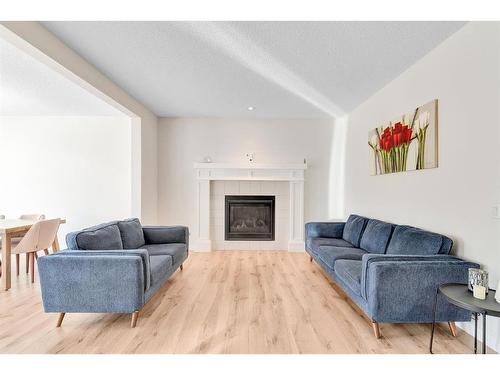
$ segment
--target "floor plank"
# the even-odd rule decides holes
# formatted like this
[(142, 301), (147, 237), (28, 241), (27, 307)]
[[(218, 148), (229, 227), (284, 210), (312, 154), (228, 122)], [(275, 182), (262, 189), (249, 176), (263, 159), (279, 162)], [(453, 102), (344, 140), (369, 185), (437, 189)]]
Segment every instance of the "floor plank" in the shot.
[[(13, 276), (12, 290), (0, 292), (0, 353), (413, 353), (427, 353), (430, 330), (429, 324), (381, 324), (382, 338), (378, 340), (373, 336), (372, 328), (333, 288), (331, 282), (317, 264), (309, 262), (307, 254), (271, 251), (216, 251), (209, 253), (191, 253), (183, 271), (177, 271), (140, 312), (136, 329), (129, 328), (130, 314), (67, 314), (61, 328), (55, 328), (57, 314), (44, 314), (41, 302), (38, 280), (31, 285), (28, 275)], [(435, 338), (435, 353), (471, 353), (472, 338), (460, 329), (458, 338), (453, 338), (445, 325), (439, 325)]]

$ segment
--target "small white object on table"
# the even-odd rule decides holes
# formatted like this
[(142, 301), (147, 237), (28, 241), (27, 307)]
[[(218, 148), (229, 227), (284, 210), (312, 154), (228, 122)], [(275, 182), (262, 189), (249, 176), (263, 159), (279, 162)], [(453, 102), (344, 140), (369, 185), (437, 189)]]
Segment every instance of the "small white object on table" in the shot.
[(478, 285), (474, 285), (473, 288), (473, 296), (478, 299), (482, 300), (486, 299), (486, 289), (484, 286)]

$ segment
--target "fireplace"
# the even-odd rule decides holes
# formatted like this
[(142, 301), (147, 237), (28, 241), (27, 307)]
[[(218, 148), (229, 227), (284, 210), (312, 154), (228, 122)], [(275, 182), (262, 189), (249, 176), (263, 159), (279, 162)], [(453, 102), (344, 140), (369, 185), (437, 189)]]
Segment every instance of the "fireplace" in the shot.
[(225, 195), (225, 240), (230, 241), (274, 241), (275, 237), (275, 196), (267, 196)]

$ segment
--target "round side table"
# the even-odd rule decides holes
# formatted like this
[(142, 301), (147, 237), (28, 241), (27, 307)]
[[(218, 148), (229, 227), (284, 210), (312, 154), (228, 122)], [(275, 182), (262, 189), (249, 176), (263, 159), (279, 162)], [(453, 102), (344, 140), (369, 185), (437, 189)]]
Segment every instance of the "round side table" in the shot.
[(500, 303), (496, 302), (495, 297), (495, 291), (490, 288), (485, 300), (481, 300), (473, 297), (473, 294), (468, 290), (468, 286), (463, 284), (450, 283), (441, 285), (437, 290), (435, 300), (433, 312), (433, 321), (431, 334), (429, 351), (432, 354), (433, 339), (435, 326), (436, 314), (437, 298), (440, 292), (446, 299), (446, 300), (454, 305), (467, 310), (474, 314), (475, 325), (474, 336), (474, 353), (477, 354), (477, 326), (478, 314), (482, 315), (483, 322), (482, 333), (482, 354), (486, 354), (486, 319), (487, 315), (498, 317), (500, 317)]

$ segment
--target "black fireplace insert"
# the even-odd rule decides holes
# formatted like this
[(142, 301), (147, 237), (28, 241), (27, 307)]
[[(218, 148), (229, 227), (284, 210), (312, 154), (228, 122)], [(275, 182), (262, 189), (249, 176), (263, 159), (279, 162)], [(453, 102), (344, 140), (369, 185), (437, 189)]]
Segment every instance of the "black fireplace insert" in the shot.
[(225, 240), (232, 241), (273, 241), (275, 238), (275, 196), (259, 196), (227, 195), (225, 198)]

